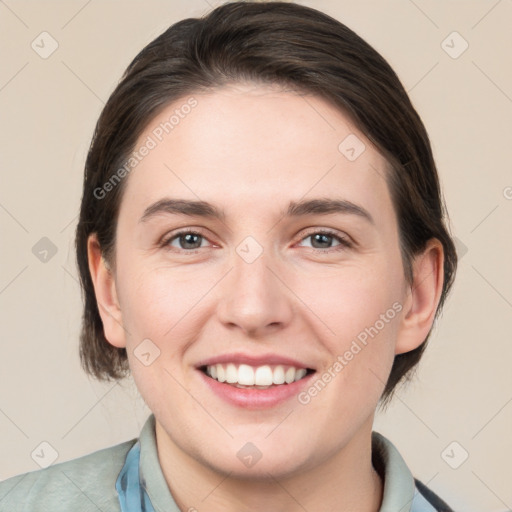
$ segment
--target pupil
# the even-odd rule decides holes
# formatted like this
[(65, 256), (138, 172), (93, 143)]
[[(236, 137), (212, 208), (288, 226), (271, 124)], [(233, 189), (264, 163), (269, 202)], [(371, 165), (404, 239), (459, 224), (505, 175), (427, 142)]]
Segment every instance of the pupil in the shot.
[(330, 240), (331, 236), (330, 235), (322, 234), (316, 234), (313, 238), (314, 241), (313, 245), (315, 248), (315, 243), (319, 242), (320, 244), (325, 243), (323, 244), (328, 244)]
[[(199, 235), (191, 233), (184, 235), (180, 238), (185, 241), (185, 244), (181, 244), (187, 246), (184, 248), (192, 248), (187, 245), (190, 244), (194, 245), (194, 243), (197, 244), (197, 240), (195, 243), (193, 240), (193, 238), (197, 238), (200, 236)], [(195, 248), (197, 247), (192, 247)]]

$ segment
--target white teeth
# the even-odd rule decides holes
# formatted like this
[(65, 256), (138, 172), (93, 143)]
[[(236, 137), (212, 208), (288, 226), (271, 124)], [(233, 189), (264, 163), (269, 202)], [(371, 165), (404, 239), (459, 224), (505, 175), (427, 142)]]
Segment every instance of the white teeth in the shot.
[(238, 374), (236, 366), (233, 364), (228, 364), (226, 368), (226, 382), (229, 383), (236, 383), (238, 380)]
[(273, 373), (271, 368), (267, 365), (256, 368), (255, 376), (255, 384), (259, 386), (269, 386), (273, 384)]
[(306, 368), (285, 367), (281, 365), (272, 366), (266, 365), (255, 367), (245, 364), (236, 365), (232, 363), (222, 364), (211, 365), (206, 367), (206, 372), (209, 376), (218, 381), (236, 385), (239, 387), (249, 387), (254, 386), (258, 388), (266, 388), (275, 385), (290, 384), (305, 377), (307, 373)]
[(296, 371), (295, 368), (291, 367), (287, 369), (285, 375), (285, 382), (288, 384), (293, 383), (295, 379), (295, 375)]
[(301, 379), (306, 375), (307, 371), (306, 369), (300, 369), (296, 371), (295, 378), (294, 380), (297, 381)]
[(252, 367), (248, 365), (241, 364), (238, 369), (238, 373), (237, 380), (238, 384), (252, 386), (255, 384), (255, 373)]
[(285, 374), (283, 366), (279, 365), (274, 368), (273, 375), (273, 384), (280, 385), (280, 384), (284, 384), (285, 380)]
[[(222, 383), (226, 381), (225, 370), (223, 366), (219, 364), (216, 365), (217, 380)], [(211, 376), (213, 377), (214, 376), (210, 373)], [(211, 368), (213, 367), (208, 367)]]

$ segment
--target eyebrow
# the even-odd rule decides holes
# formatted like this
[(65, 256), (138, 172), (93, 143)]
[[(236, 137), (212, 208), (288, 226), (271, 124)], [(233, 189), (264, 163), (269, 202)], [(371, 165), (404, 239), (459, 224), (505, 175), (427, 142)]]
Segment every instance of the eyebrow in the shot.
[[(374, 220), (370, 213), (362, 207), (350, 201), (342, 199), (322, 198), (317, 199), (303, 200), (297, 202), (291, 201), (286, 211), (283, 216), (288, 217), (299, 217), (309, 215), (314, 215), (345, 214), (354, 215), (364, 219), (370, 223), (375, 224)], [(145, 222), (156, 216), (163, 214), (169, 214), (191, 216), (215, 219), (224, 221), (226, 217), (225, 212), (214, 205), (204, 201), (164, 198), (147, 207), (138, 222)]]

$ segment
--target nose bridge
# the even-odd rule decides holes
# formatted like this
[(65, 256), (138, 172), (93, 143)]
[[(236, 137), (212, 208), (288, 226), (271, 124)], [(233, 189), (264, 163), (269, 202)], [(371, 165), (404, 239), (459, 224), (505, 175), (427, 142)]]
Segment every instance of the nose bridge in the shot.
[(262, 334), (269, 329), (274, 329), (279, 325), (283, 326), (289, 322), (291, 315), (291, 309), (290, 298), (286, 292), (286, 289), (275, 274), (272, 252), (263, 248), (253, 237), (247, 237), (236, 248), (233, 258), (233, 269), (223, 288), (218, 310), (219, 317), (223, 323), (231, 326), (235, 325), (247, 333)]

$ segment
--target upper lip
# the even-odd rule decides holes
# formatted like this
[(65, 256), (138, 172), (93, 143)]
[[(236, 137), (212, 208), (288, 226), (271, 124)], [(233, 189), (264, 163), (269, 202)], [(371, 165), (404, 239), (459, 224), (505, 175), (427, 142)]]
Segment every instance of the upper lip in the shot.
[(197, 368), (219, 364), (231, 363), (238, 364), (246, 364), (255, 367), (266, 365), (276, 365), (291, 366), (298, 368), (312, 369), (311, 367), (304, 363), (295, 359), (275, 354), (270, 354), (254, 355), (239, 353), (232, 353), (228, 354), (224, 354), (205, 359), (196, 364)]

